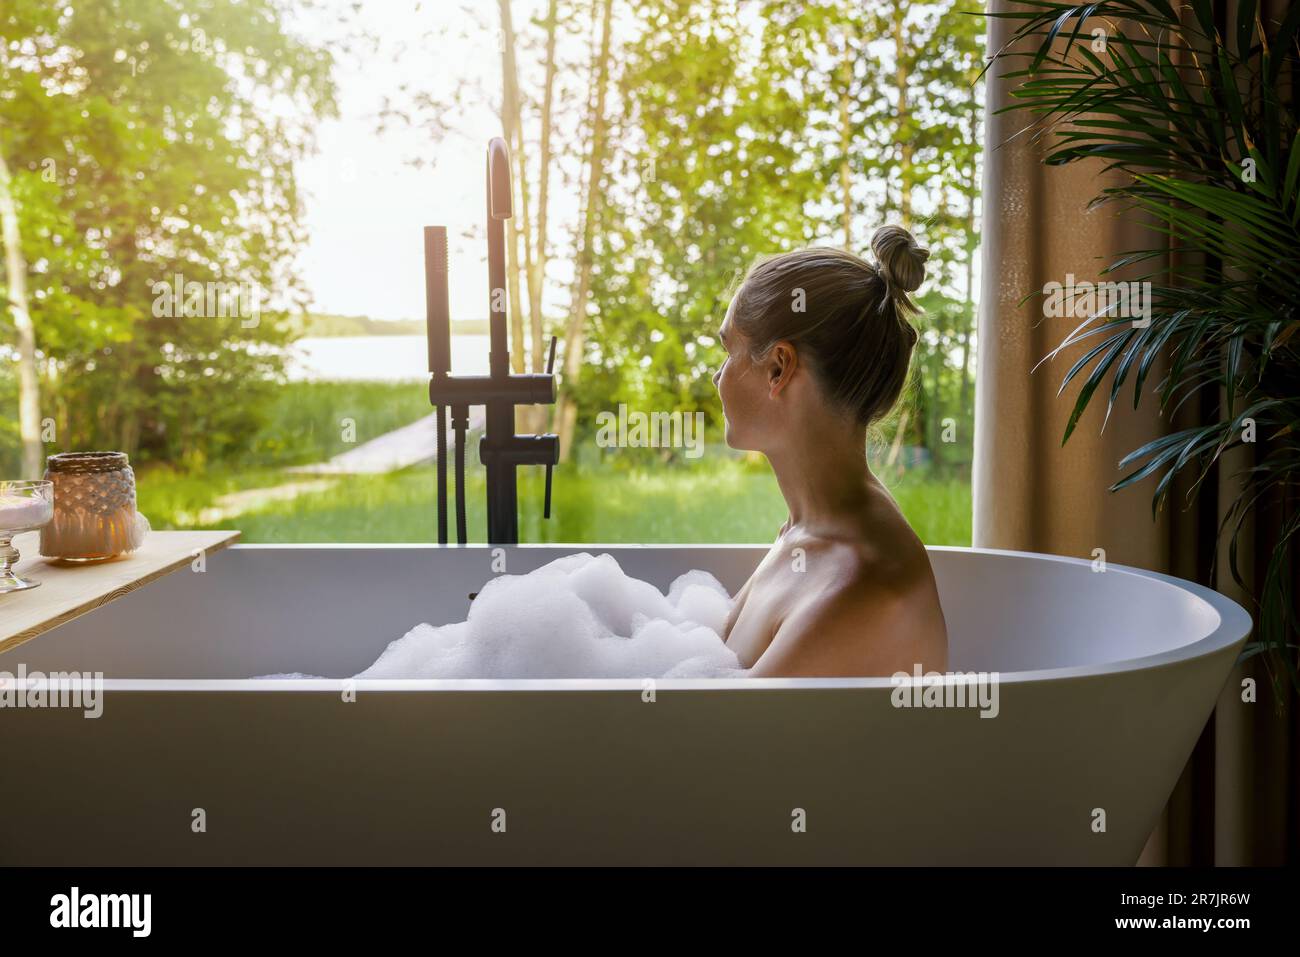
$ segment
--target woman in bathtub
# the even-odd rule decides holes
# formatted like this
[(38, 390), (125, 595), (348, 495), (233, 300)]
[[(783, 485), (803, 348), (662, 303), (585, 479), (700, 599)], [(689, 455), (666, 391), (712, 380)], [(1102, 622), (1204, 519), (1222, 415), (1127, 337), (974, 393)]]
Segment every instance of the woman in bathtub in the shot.
[(713, 379), (722, 400), (729, 447), (762, 452), (769, 460), (790, 512), (776, 542), (737, 596), (727, 625), (726, 642), (753, 676), (863, 676), (947, 670), (947, 634), (928, 554), (882, 483), (871, 473), (866, 460), (866, 428), (889, 412), (904, 386), (917, 333), (907, 319), (917, 309), (907, 294), (920, 286), (928, 253), (901, 227), (885, 226), (872, 236), (873, 263), (834, 248), (810, 248), (765, 259), (751, 269), (730, 303), (720, 334), (727, 357)]

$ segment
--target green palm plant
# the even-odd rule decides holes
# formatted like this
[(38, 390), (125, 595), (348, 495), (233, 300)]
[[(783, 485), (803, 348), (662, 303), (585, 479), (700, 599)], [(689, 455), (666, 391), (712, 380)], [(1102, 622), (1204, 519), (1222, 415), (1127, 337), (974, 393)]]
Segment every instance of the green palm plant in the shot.
[(1232, 577), (1245, 585), (1237, 558), (1247, 518), (1281, 515), (1276, 540), (1256, 596), (1257, 633), (1242, 655), (1264, 653), (1276, 685), (1285, 674), (1300, 688), (1293, 654), (1298, 630), (1292, 549), (1300, 527), (1300, 371), (1300, 124), (1294, 93), (1300, 80), (1300, 4), (1292, 2), (1279, 18), (1264, 18), (1255, 0), (1237, 2), (1231, 21), (1217, 19), (1213, 0), (1117, 0), (1084, 4), (1021, 0), (1017, 9), (989, 15), (1017, 20), (1011, 39), (989, 62), (1010, 66), (1012, 110), (1032, 114), (1023, 134), (1044, 137), (1049, 166), (1097, 158), (1122, 175), (1095, 199), (1144, 216), (1162, 236), (1158, 248), (1123, 251), (1103, 272), (1126, 268), (1126, 279), (1150, 282), (1150, 325), (1141, 326), (1104, 308), (1073, 331), (1059, 347), (1091, 344), (1065, 375), (1062, 388), (1077, 380), (1079, 391), (1062, 440), (1067, 442), (1088, 404), (1105, 394), (1108, 415), (1130, 381), (1135, 409), (1149, 386), (1169, 418), (1193, 399), (1212, 419), (1153, 440), (1125, 455), (1120, 467), (1131, 470), (1112, 487), (1114, 491), (1156, 475), (1153, 514), (1169, 499), (1176, 476), (1187, 472), (1191, 497), (1201, 494), (1204, 481), (1228, 449), (1253, 442), (1253, 463), (1244, 470), (1218, 534), (1228, 534)]

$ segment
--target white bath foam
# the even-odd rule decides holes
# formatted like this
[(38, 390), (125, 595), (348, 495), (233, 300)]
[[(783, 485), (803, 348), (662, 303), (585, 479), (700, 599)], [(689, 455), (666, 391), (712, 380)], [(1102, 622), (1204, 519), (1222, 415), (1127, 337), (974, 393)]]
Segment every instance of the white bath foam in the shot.
[(489, 581), (473, 600), (467, 621), (437, 627), (423, 623), (389, 645), (372, 666), (354, 677), (359, 679), (427, 678), (733, 677), (745, 674), (721, 637), (732, 601), (723, 586), (708, 572), (691, 571), (674, 581), (667, 596), (648, 583), (627, 576), (612, 556), (583, 553), (558, 559), (524, 576), (505, 575)]

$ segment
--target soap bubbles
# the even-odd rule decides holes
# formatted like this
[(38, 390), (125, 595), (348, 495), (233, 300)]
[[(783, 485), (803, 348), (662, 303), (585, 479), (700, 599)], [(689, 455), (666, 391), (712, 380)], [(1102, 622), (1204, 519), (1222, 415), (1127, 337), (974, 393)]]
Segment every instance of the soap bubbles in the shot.
[(555, 678), (738, 677), (744, 674), (734, 653), (726, 647), (721, 637), (732, 602), (725, 589), (711, 574), (694, 570), (675, 579), (666, 596), (651, 584), (626, 575), (612, 556), (583, 553), (560, 558), (526, 575), (504, 575), (490, 581), (473, 600), (467, 621), (439, 626), (421, 624), (391, 643), (372, 666), (354, 677), (361, 679), (418, 678)]

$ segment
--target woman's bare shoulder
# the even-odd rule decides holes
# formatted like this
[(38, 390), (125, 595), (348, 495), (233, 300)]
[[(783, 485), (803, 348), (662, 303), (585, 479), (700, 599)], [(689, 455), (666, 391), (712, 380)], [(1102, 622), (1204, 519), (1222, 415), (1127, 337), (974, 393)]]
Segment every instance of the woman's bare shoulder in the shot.
[(859, 594), (844, 591), (820, 601), (807, 603), (783, 622), (773, 640), (756, 662), (750, 673), (756, 677), (820, 677), (885, 675), (909, 668), (917, 656), (906, 652), (896, 639), (901, 621), (897, 607), (886, 601), (872, 601)]
[(932, 574), (928, 555), (924, 546), (904, 520), (886, 515), (867, 522), (860, 533), (831, 537), (807, 536), (795, 544), (803, 549), (809, 568), (825, 587), (825, 591), (839, 600), (850, 601), (870, 600), (905, 592), (928, 583)]
[(818, 676), (889, 675), (919, 663), (928, 668), (946, 664), (946, 642), (927, 567), (918, 567), (914, 558), (889, 554), (869, 547), (840, 542), (824, 544), (808, 555), (825, 563), (783, 621), (770, 645), (755, 664), (754, 676)]

